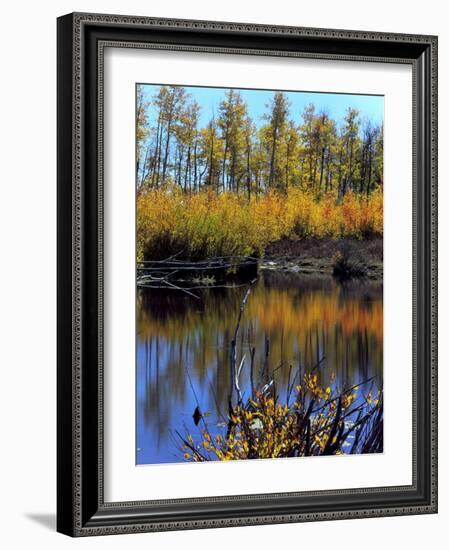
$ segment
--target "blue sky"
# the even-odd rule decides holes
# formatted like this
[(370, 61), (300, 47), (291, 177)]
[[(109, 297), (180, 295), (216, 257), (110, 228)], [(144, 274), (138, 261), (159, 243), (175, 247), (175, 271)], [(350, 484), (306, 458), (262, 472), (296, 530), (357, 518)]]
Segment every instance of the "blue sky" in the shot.
[[(369, 120), (376, 124), (382, 124), (384, 117), (384, 97), (377, 95), (365, 95), (330, 93), (293, 91), (285, 91), (290, 103), (290, 117), (297, 123), (302, 122), (301, 114), (308, 103), (314, 103), (317, 112), (326, 109), (330, 116), (336, 120), (337, 124), (341, 125), (348, 107), (355, 108), (360, 111), (361, 120)], [(211, 118), (213, 113), (217, 114), (219, 103), (223, 99), (226, 88), (217, 88), (184, 86), (185, 90), (201, 105), (199, 127), (205, 126)], [(276, 91), (245, 89), (239, 89), (242, 97), (247, 104), (250, 116), (258, 127), (266, 123), (262, 118), (263, 113), (268, 112), (267, 106)], [(157, 91), (160, 85), (144, 84), (145, 94), (149, 100)]]

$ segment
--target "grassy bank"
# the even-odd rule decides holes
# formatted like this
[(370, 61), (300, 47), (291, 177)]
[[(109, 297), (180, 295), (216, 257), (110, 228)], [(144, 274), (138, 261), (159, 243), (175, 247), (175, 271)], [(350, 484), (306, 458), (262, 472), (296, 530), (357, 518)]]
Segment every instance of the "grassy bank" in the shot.
[(293, 188), (287, 195), (270, 192), (257, 198), (251, 198), (233, 193), (217, 193), (209, 191), (187, 194), (175, 188), (142, 191), (137, 198), (137, 249), (138, 261), (146, 260), (163, 259), (175, 254), (193, 260), (223, 256), (264, 256), (267, 250), (273, 252), (273, 244), (282, 241), (292, 243), (314, 239), (348, 239), (359, 240), (382, 236), (383, 218), (383, 202), (381, 192), (376, 191), (368, 197), (347, 193), (343, 199), (337, 201), (333, 195), (324, 195), (318, 200), (310, 194)]

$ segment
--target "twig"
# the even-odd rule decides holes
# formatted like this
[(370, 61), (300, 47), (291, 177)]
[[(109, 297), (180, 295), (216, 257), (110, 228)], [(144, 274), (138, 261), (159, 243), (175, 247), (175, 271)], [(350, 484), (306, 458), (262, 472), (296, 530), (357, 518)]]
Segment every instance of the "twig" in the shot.
[(246, 292), (240, 306), (237, 322), (231, 344), (230, 364), (231, 368), (231, 383), (230, 390), (229, 401), (232, 402), (233, 385), (235, 382), (236, 363), (237, 359), (236, 354), (236, 346), (237, 338), (240, 327), (242, 317), (244, 309), (250, 294), (252, 285), (258, 280), (255, 277), (249, 284)]
[(186, 447), (187, 447), (195, 454), (204, 461), (207, 461), (207, 458), (199, 452), (197, 448), (187, 440), (176, 430), (175, 431), (176, 433)]
[(178, 290), (182, 291), (191, 296), (197, 299), (201, 299), (196, 295), (188, 290), (173, 284), (169, 281), (165, 281), (169, 286), (177, 290)]
[(208, 427), (201, 409), (200, 404), (193, 385), (187, 365), (185, 365), (185, 368), (189, 383), (197, 405), (197, 407), (200, 413), (200, 418), (202, 421), (204, 425), (205, 430), (209, 436), (210, 438), (211, 436)]
[(235, 385), (238, 396), (239, 403), (243, 402), (241, 391), (239, 384), (239, 377), (244, 364), (246, 358), (246, 354), (244, 354), (242, 358), (238, 369), (235, 376)]
[[(348, 389), (340, 393), (342, 394), (339, 395), (344, 395), (348, 393), (362, 385), (366, 384), (375, 378), (375, 376), (369, 378), (365, 381), (355, 384)], [(331, 403), (334, 401), (338, 400), (339, 397), (335, 397), (327, 401), (326, 402), (323, 406), (321, 406), (311, 412), (314, 414), (325, 408)]]

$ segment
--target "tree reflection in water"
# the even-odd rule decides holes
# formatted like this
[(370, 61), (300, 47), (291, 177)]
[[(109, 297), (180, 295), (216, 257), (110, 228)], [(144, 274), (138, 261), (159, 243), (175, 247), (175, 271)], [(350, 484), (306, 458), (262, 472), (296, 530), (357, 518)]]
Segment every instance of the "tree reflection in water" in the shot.
[[(218, 434), (226, 416), (230, 379), (230, 346), (244, 289), (238, 288), (204, 289), (197, 299), (177, 291), (139, 291), (137, 302), (137, 446), (136, 463), (142, 464), (184, 461), (173, 435), (175, 431), (195, 433), (197, 429), (192, 416), (197, 405), (192, 386), (204, 412), (208, 415), (208, 427), (215, 426)], [(375, 376), (378, 384), (382, 383), (383, 353), (383, 290), (381, 282), (356, 280), (342, 284), (329, 277), (265, 271), (261, 273), (244, 310), (237, 345), (239, 356), (245, 353), (249, 358), (254, 348), (255, 376), (270, 379), (275, 368), (278, 393), (287, 387), (290, 366), (304, 374), (320, 361), (319, 382), (327, 387), (335, 377), (335, 383), (344, 388)], [(251, 375), (248, 367), (242, 370), (241, 389), (248, 397), (251, 393)]]

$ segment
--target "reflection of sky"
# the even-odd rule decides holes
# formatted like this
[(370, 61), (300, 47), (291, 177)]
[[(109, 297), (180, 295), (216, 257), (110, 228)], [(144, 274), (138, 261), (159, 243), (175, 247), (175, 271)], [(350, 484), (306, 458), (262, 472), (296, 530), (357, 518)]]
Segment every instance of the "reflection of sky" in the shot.
[[(152, 346), (151, 355), (147, 355), (144, 345), (138, 339), (137, 354), (137, 421), (136, 464), (150, 464), (184, 462), (183, 456), (179, 448), (180, 441), (177, 432), (184, 436), (190, 432), (196, 441), (200, 439), (200, 432), (204, 425), (202, 421), (196, 427), (193, 420), (193, 414), (198, 400), (201, 405), (201, 411), (207, 414), (208, 431), (214, 436), (222, 433), (222, 411), (218, 411), (215, 397), (212, 388), (212, 376), (208, 376), (206, 382), (197, 378), (191, 367), (194, 361), (192, 354), (187, 352), (185, 364), (174, 366), (178, 369), (184, 369), (185, 384), (180, 395), (175, 395), (174, 384), (171, 383), (173, 366), (169, 359), (170, 342), (161, 337), (157, 350), (155, 345)], [(144, 407), (149, 404), (149, 400), (154, 400), (159, 405), (147, 412), (154, 417), (149, 419)], [(188, 382), (187, 369), (192, 384)]]
[[(301, 115), (305, 106), (312, 102), (315, 106), (317, 113), (324, 110), (341, 125), (348, 107), (359, 109), (361, 120), (369, 120), (375, 124), (382, 124), (384, 117), (384, 97), (377, 95), (367, 95), (290, 91), (285, 92), (290, 103), (290, 116), (297, 124), (302, 121)], [(199, 126), (204, 127), (215, 113), (217, 116), (219, 103), (223, 100), (225, 88), (214, 88), (185, 86), (186, 91), (200, 104), (201, 108)], [(267, 107), (274, 95), (274, 91), (245, 89), (239, 91), (247, 104), (250, 115), (256, 125), (260, 126), (265, 123), (262, 116), (268, 111)], [(144, 87), (146, 96), (148, 100), (157, 92), (159, 85), (146, 84)]]

